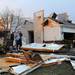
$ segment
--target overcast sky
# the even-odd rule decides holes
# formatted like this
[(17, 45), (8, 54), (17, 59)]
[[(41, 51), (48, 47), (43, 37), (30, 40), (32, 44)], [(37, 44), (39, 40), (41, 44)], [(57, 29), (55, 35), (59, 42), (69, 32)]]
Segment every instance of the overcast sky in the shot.
[(33, 13), (42, 9), (44, 9), (45, 13), (46, 17), (47, 16), (51, 13), (53, 12), (60, 13), (67, 12), (70, 17), (74, 22), (75, 20), (75, 7), (74, 9), (75, 5), (75, 0), (0, 0), (0, 10), (2, 10), (6, 8), (7, 6), (10, 10), (11, 9), (17, 10), (16, 11), (20, 9), (21, 11), (22, 13), (23, 11), (24, 16), (29, 17), (33, 17)]

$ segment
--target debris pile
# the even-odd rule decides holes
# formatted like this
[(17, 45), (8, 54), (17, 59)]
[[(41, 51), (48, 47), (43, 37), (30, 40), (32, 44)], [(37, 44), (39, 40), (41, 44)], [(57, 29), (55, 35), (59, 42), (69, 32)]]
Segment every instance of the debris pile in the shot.
[[(2, 63), (0, 63), (1, 64), (5, 66), (0, 66), (0, 68), (6, 68), (4, 67), (9, 68), (5, 70), (13, 74), (17, 75), (21, 74), (22, 75), (26, 74), (25, 75), (34, 70), (40, 67), (41, 66), (50, 66), (50, 64), (62, 64), (63, 61), (69, 61), (72, 65), (74, 70), (75, 68), (75, 56), (65, 55), (56, 54), (54, 53), (55, 52), (51, 53), (46, 54), (48, 53), (42, 53), (38, 52), (40, 53), (34, 52), (33, 51), (34, 49), (39, 50), (39, 48), (43, 50), (43, 49), (46, 50), (47, 49), (52, 50), (56, 50), (54, 49), (59, 50), (65, 45), (59, 45), (50, 43), (52, 44), (48, 45), (50, 44), (40, 44), (32, 43), (34, 44), (27, 45), (23, 48), (21, 49), (24, 49), (24, 50), (22, 50), (22, 53), (8, 53), (7, 52), (6, 57), (0, 59), (1, 62), (2, 60)], [(30, 50), (28, 49), (28, 52), (27, 49), (25, 52), (25, 49), (26, 49), (28, 48), (26, 47), (30, 48)]]

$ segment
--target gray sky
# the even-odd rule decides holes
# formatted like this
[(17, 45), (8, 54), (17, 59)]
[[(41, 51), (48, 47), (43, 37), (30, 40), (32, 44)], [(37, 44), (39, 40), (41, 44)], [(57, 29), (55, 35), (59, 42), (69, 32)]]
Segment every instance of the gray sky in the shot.
[(74, 16), (75, 10), (74, 8), (75, 4), (75, 0), (0, 0), (0, 10), (4, 10), (7, 6), (9, 9), (13, 9), (17, 11), (20, 9), (21, 13), (22, 11), (25, 17), (33, 17), (33, 13), (42, 9), (46, 10), (45, 11), (45, 15), (47, 16), (51, 13), (53, 12), (60, 13), (67, 12), (72, 20), (75, 21), (75, 14)]

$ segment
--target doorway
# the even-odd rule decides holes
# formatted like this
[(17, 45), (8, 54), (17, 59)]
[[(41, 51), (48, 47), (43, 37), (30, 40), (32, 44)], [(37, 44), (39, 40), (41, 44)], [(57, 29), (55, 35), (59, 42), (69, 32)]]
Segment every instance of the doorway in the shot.
[(29, 43), (34, 43), (34, 31), (28, 31), (29, 39)]

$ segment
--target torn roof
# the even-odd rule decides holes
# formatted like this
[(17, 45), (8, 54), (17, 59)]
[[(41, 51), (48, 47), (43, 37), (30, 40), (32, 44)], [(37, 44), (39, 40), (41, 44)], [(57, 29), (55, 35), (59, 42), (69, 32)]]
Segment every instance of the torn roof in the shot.
[(60, 24), (64, 24), (71, 25), (69, 24), (74, 25), (75, 25), (74, 22), (73, 24), (71, 20), (63, 21), (64, 22), (57, 20), (59, 19), (55, 19), (50, 17), (44, 17), (44, 22), (41, 24), (45, 26), (46, 25), (48, 25), (48, 19), (50, 19)]
[(48, 22), (49, 18), (50, 19), (54, 22), (61, 24), (63, 24), (63, 23), (58, 21), (53, 18), (47, 17), (45, 17), (43, 22), (42, 25), (44, 26), (48, 25), (49, 20)]
[(42, 23), (44, 26), (48, 24), (48, 19), (50, 19), (60, 24), (64, 24), (71, 25), (69, 24), (74, 25), (75, 25), (73, 22), (72, 24), (72, 20), (69, 20), (69, 17), (67, 13), (56, 14), (55, 12), (53, 13), (48, 17), (44, 17), (44, 22)]

